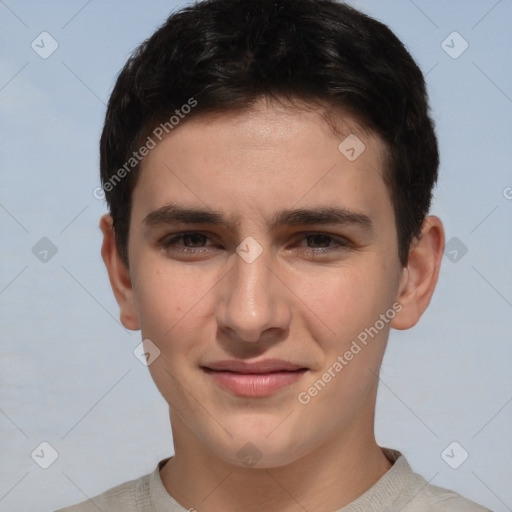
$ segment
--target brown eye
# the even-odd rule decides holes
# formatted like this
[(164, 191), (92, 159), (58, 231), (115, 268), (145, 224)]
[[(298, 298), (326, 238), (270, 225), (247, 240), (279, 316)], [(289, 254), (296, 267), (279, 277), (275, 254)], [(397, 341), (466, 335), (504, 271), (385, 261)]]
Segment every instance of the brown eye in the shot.
[(197, 247), (201, 247), (207, 238), (205, 235), (198, 233), (189, 233), (185, 234), (180, 237), (183, 241), (185, 246)]
[(307, 255), (307, 257), (318, 258), (334, 256), (353, 247), (353, 244), (347, 239), (343, 237), (331, 235), (327, 233), (305, 233), (299, 242), (298, 246), (301, 251)]
[(319, 233), (317, 234), (308, 235), (307, 234), (306, 239), (308, 242), (321, 247), (329, 247), (330, 243), (333, 239), (333, 238), (328, 235)]
[(160, 241), (159, 245), (168, 252), (183, 253), (197, 253), (204, 252), (215, 247), (207, 242), (212, 240), (205, 234), (197, 232), (186, 232), (184, 233), (179, 233), (168, 236)]

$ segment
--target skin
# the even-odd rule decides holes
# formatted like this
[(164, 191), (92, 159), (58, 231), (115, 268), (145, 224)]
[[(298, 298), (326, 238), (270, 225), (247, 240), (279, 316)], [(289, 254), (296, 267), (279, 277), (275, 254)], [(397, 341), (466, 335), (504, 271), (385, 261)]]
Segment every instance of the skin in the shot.
[[(407, 329), (415, 325), (428, 305), (436, 285), (444, 244), (443, 223), (435, 216), (426, 217), (420, 239), (413, 242), (407, 267), (399, 265), (394, 214), (389, 192), (383, 180), (383, 146), (378, 136), (361, 129), (354, 118), (343, 116), (341, 133), (335, 133), (315, 109), (305, 110), (261, 100), (250, 112), (194, 117), (181, 125), (146, 156), (134, 191), (128, 247), (129, 269), (122, 263), (115, 243), (111, 216), (103, 215), (100, 224), (104, 236), (102, 254), (125, 328), (137, 330), (159, 348), (161, 354), (148, 366), (153, 379), (169, 406), (175, 454), (159, 472), (165, 488), (182, 506), (204, 512), (300, 511), (333, 512), (357, 498), (385, 474), (392, 465), (375, 441), (373, 424), (379, 371), (390, 328)], [(299, 381), (264, 398), (239, 397), (217, 385), (200, 367), (208, 362), (235, 358), (253, 361), (269, 358), (283, 359), (309, 368)], [(340, 207), (369, 216), (373, 230), (350, 224), (284, 225), (271, 230), (270, 217), (281, 209)], [(402, 310), (306, 405), (298, 402), (298, 393), (308, 390), (351, 345), (352, 341), (397, 302)], [(145, 224), (146, 216), (170, 202), (221, 211), (231, 225)], [(366, 144), (363, 153), (352, 163), (337, 148), (351, 132)], [(249, 235), (257, 241), (264, 252), (249, 264), (235, 250)], [(182, 253), (160, 244), (172, 235), (194, 230), (207, 236), (179, 240), (178, 246), (196, 252)], [(250, 468), (236, 454), (249, 441), (256, 447), (261, 458)], [(333, 238), (308, 237), (312, 233), (323, 233)]]

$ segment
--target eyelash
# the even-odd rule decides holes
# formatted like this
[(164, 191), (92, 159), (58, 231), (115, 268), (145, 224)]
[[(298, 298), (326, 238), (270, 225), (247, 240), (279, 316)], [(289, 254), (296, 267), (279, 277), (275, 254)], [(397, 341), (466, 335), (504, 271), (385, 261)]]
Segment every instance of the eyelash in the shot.
[[(202, 235), (206, 240), (210, 240), (210, 237), (200, 232), (190, 231), (174, 234), (163, 239), (158, 243), (165, 251), (173, 251), (178, 253), (193, 254), (199, 254), (205, 252), (210, 246), (190, 247), (180, 246), (176, 243), (184, 239), (185, 236)], [(327, 233), (319, 232), (309, 232), (302, 234), (305, 236), (300, 240), (307, 240), (308, 237), (313, 236), (321, 236), (326, 237), (336, 245), (328, 247), (313, 248), (307, 247), (305, 248), (307, 252), (314, 256), (320, 256), (329, 254), (335, 251), (341, 251), (346, 250), (354, 245), (349, 240), (339, 237), (335, 237)]]

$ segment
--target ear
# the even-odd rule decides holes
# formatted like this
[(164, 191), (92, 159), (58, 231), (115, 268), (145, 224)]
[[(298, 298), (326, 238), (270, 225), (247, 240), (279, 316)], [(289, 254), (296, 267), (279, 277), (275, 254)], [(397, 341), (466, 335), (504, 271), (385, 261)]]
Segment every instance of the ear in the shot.
[(403, 268), (397, 299), (402, 308), (390, 323), (393, 328), (401, 330), (411, 328), (417, 323), (429, 304), (437, 282), (445, 243), (444, 229), (441, 220), (435, 216), (427, 216), (423, 224), (420, 237), (414, 240), (410, 250), (407, 266)]
[(113, 220), (110, 215), (106, 214), (101, 217), (100, 223), (100, 227), (103, 234), (103, 241), (101, 250), (101, 254), (108, 273), (111, 286), (120, 310), (120, 320), (124, 327), (131, 330), (138, 330), (140, 328), (135, 305), (134, 294), (129, 270), (125, 265), (120, 256), (115, 239), (115, 232), (113, 226)]

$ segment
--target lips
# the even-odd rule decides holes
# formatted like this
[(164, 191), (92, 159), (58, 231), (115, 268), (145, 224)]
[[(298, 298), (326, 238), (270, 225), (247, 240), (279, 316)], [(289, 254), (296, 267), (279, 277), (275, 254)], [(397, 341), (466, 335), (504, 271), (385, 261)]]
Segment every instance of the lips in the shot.
[(226, 360), (209, 363), (200, 368), (218, 385), (236, 395), (247, 397), (264, 397), (295, 383), (309, 370), (305, 366), (278, 359), (269, 359), (256, 362), (249, 362), (241, 360)]
[(306, 368), (305, 367), (284, 360), (274, 359), (268, 359), (257, 362), (250, 363), (242, 360), (224, 360), (211, 363), (204, 366), (207, 368), (216, 371), (228, 371), (247, 374), (250, 373), (258, 373), (256, 374), (284, 371), (294, 371)]

